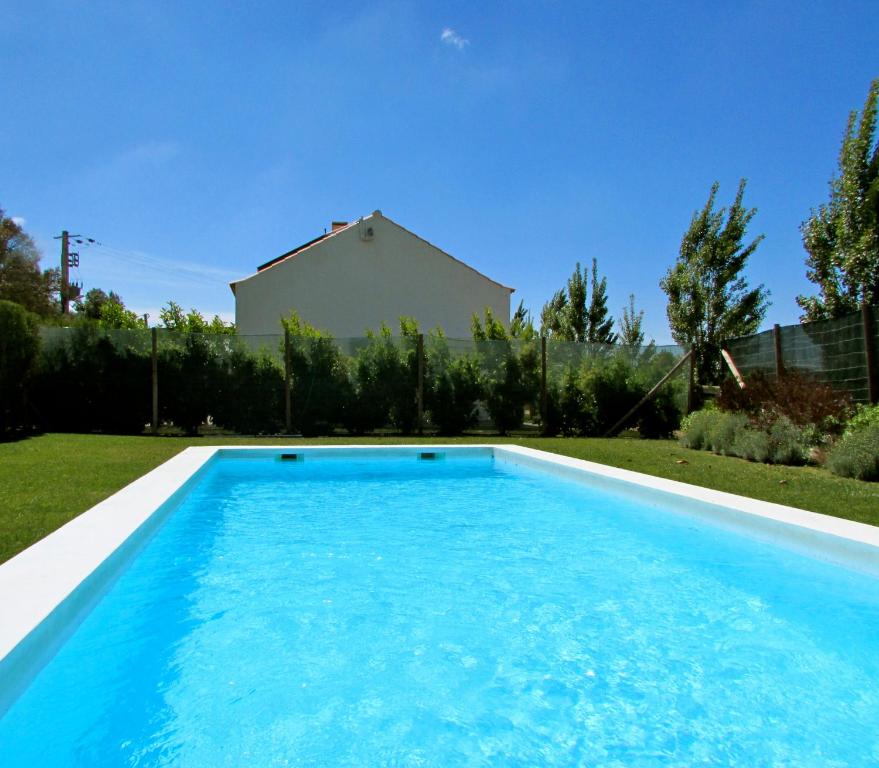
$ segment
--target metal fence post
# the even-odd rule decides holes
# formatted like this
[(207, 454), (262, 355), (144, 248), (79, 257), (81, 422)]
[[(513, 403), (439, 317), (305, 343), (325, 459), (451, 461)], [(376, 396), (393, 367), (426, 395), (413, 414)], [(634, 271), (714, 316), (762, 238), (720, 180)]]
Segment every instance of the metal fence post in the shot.
[(159, 426), (158, 393), (158, 357), (157, 328), (151, 328), (151, 372), (152, 394), (152, 407), (151, 430), (153, 434), (157, 434)]
[(862, 306), (862, 326), (864, 341), (865, 362), (866, 366), (869, 403), (876, 404), (879, 400), (879, 372), (877, 372), (876, 355), (873, 327), (872, 309), (865, 302)]
[(423, 395), (424, 373), (424, 336), (420, 332), (417, 337), (417, 344), (416, 348), (417, 360), (417, 389), (416, 393), (417, 403), (417, 427), (419, 436), (423, 434)]
[(547, 427), (547, 420), (548, 416), (547, 409), (547, 353), (546, 336), (541, 336), (541, 368), (540, 391), (540, 412), (543, 432)]
[[(686, 415), (689, 415), (694, 410), (695, 380), (695, 358), (696, 360), (695, 346), (691, 345), (688, 353), (681, 362), (682, 364), (687, 358), (689, 359), (688, 372), (688, 378), (686, 404)], [(676, 366), (673, 372), (678, 367)]]
[(782, 350), (781, 335), (781, 329), (779, 324), (774, 324), (773, 332), (775, 356), (776, 377), (779, 378), (783, 377), (784, 373), (784, 366)]
[(290, 344), (290, 335), (289, 330), (285, 328), (284, 335), (284, 391), (285, 413), (285, 434), (291, 434), (292, 428), (291, 377)]

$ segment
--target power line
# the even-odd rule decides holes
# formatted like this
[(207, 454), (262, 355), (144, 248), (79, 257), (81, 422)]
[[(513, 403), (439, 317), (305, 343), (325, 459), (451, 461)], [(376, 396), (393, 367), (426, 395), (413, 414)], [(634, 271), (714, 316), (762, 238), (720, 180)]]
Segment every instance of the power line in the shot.
[[(226, 281), (234, 274), (230, 271), (192, 268), (141, 252), (124, 249), (101, 242), (95, 238), (79, 234), (71, 234), (65, 230), (62, 234), (55, 238), (62, 240), (61, 257), (61, 296), (62, 308), (65, 314), (69, 311), (69, 302), (82, 296), (83, 274), (80, 268), (80, 253), (69, 251), (70, 245), (89, 250), (95, 255), (102, 255), (116, 261), (171, 278), (181, 282), (203, 284), (207, 281)], [(74, 269), (78, 283), (71, 283), (69, 279), (69, 269)]]

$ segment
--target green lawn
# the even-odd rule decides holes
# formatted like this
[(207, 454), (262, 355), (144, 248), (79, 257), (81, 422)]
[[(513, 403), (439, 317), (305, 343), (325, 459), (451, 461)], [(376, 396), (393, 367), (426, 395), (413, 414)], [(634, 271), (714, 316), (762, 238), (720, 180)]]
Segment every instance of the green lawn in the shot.
[(632, 439), (548, 439), (529, 437), (506, 438), (488, 437), (449, 439), (386, 438), (354, 439), (347, 438), (308, 440), (235, 438), (124, 437), (96, 435), (51, 434), (0, 445), (0, 562), (4, 561), (101, 500), (190, 445), (237, 444), (307, 444), (449, 442), (461, 443), (509, 442), (651, 474), (868, 523), (879, 525), (879, 485), (835, 477), (824, 470), (807, 467), (775, 467), (684, 449), (672, 441), (651, 441)]

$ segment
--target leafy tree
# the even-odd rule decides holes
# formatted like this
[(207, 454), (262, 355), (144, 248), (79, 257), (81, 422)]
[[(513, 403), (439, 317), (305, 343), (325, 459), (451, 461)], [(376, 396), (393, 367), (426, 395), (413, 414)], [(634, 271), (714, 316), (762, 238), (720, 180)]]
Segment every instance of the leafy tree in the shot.
[(715, 211), (714, 206), (719, 184), (715, 182), (704, 207), (695, 213), (681, 243), (678, 259), (659, 284), (668, 296), (667, 313), (673, 337), (678, 344), (694, 347), (697, 376), (700, 383), (710, 383), (717, 380), (720, 374), (720, 347), (723, 339), (756, 332), (768, 306), (768, 293), (762, 285), (750, 290), (741, 272), (763, 238), (761, 234), (747, 245), (743, 243), (748, 225), (757, 209), (746, 209), (743, 204), (746, 181), (742, 178), (732, 207)]
[(100, 319), (101, 315), (101, 310), (106, 303), (115, 297), (121, 302), (121, 298), (111, 291), (109, 295), (100, 288), (91, 288), (85, 295), (75, 302), (74, 308), (78, 316), (81, 316), (87, 319), (96, 321)]
[(634, 294), (630, 294), (629, 301), (629, 306), (623, 308), (623, 315), (619, 322), (621, 331), (619, 338), (620, 343), (625, 346), (635, 347), (639, 347), (644, 344), (645, 336), (643, 329), (644, 310), (636, 313), (635, 304), (635, 298)]
[(557, 291), (541, 311), (541, 331), (543, 335), (567, 341), (613, 344), (616, 340), (616, 334), (612, 333), (613, 319), (608, 316), (606, 288), (606, 277), (598, 278), (597, 259), (592, 259), (591, 284), (588, 274), (584, 274), (579, 261), (565, 288)]
[(166, 329), (184, 333), (221, 334), (236, 334), (235, 324), (226, 324), (217, 314), (209, 321), (199, 312), (193, 308), (186, 314), (180, 305), (173, 301), (169, 301), (167, 305), (162, 308), (159, 313), (162, 324)]
[(0, 299), (0, 439), (10, 430), (20, 426), (24, 420), (23, 405), (24, 388), (35, 361), (39, 347), (39, 340), (36, 316), (26, 310), (19, 304)]
[(588, 277), (583, 275), (578, 261), (574, 272), (568, 280), (567, 285), (567, 321), (563, 325), (570, 335), (570, 341), (586, 341), (590, 328), (589, 317), (591, 306), (587, 309)]
[(110, 329), (147, 329), (147, 323), (145, 319), (134, 312), (125, 308), (124, 301), (120, 295), (112, 291), (108, 294), (100, 288), (92, 288), (73, 306), (78, 318), (96, 322), (102, 327)]
[(798, 296), (797, 301), (804, 313), (801, 319), (805, 321), (838, 317), (857, 310), (863, 304), (879, 304), (879, 144), (876, 140), (877, 104), (879, 97), (879, 78), (872, 82), (859, 122), (856, 111), (851, 111), (839, 156), (839, 174), (830, 181), (830, 201), (820, 207), (800, 226), (807, 255), (807, 277), (818, 286), (819, 296)]
[(120, 298), (111, 292), (111, 299), (101, 307), (99, 319), (99, 323), (102, 327), (110, 329), (123, 329), (130, 330), (147, 328), (147, 323), (145, 318), (138, 315), (133, 311), (126, 309)]
[(58, 307), (53, 298), (54, 292), (58, 290), (59, 283), (58, 270), (50, 269), (42, 272), (39, 265), (40, 254), (31, 237), (24, 232), (18, 223), (4, 215), (4, 211), (0, 208), (0, 299), (14, 302), (43, 317), (48, 317), (58, 312)]

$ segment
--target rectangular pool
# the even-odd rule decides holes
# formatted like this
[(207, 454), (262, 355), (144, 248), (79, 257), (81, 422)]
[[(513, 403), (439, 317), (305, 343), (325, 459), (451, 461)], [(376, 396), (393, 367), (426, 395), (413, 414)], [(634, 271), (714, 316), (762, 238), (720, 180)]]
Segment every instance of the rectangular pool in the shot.
[(879, 553), (869, 528), (695, 489), (659, 481), (515, 448), (430, 448), (394, 449), (263, 449), (204, 451), (192, 479), (154, 514), (137, 520), (121, 548), (109, 542), (98, 569), (68, 596), (0, 662), (0, 764), (14, 766), (268, 766), (283, 765), (376, 766), (856, 766), (879, 765)]

